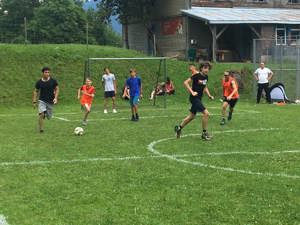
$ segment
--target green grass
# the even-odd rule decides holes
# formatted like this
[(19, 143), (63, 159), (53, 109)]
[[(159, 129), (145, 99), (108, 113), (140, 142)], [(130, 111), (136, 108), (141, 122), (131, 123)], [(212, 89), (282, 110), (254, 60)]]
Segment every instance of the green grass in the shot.
[[(168, 61), (168, 74), (175, 83), (176, 95), (167, 98), (168, 109), (162, 109), (162, 98), (158, 97), (158, 107), (151, 106), (152, 102), (148, 101), (148, 95), (154, 83), (158, 66), (158, 62), (123, 62), (92, 65), (91, 70), (97, 92), (89, 123), (82, 137), (74, 136), (73, 131), (76, 126), (80, 126), (82, 115), (76, 98), (76, 90), (82, 83), (84, 64), (87, 54), (85, 46), (77, 45), (0, 45), (1, 86), (0, 104), (0, 216), (4, 215), (10, 225), (147, 225), (196, 225), (200, 224), (215, 225), (251, 224), (270, 225), (277, 224), (300, 225), (300, 194), (299, 111), (299, 106), (289, 105), (282, 107), (264, 104), (256, 106), (251, 98), (252, 85), (251, 64), (215, 64), (209, 79), (209, 87), (217, 100), (221, 95), (220, 81), (223, 71), (229, 69), (244, 71), (243, 79), (245, 86), (233, 120), (224, 127), (220, 127), (220, 104), (218, 100), (211, 102), (205, 97), (204, 101), (212, 115), (209, 124), (209, 131), (215, 135), (211, 142), (202, 142), (199, 136), (187, 136), (179, 140), (174, 139), (173, 127), (187, 115), (189, 106), (188, 96), (181, 83), (188, 77), (187, 62), (172, 60)], [(136, 124), (129, 121), (130, 114), (128, 104), (118, 99), (118, 114), (102, 115), (102, 92), (98, 78), (101, 67), (109, 65), (117, 74), (119, 81), (119, 93), (128, 68), (136, 66), (142, 75), (145, 92), (140, 108), (141, 121)], [(54, 75), (59, 81), (61, 92), (58, 104), (55, 108), (55, 116), (70, 120), (65, 122), (56, 118), (46, 122), (46, 130), (44, 134), (37, 133), (37, 112), (31, 108), (31, 94), (35, 82), (40, 76), (40, 68), (45, 65), (50, 66)], [(138, 52), (115, 48), (98, 46), (90, 46), (89, 53), (90, 57), (131, 57), (144, 56)], [(184, 131), (184, 135), (201, 134), (200, 121), (198, 117)], [(149, 152), (148, 146), (151, 142), (166, 139), (153, 146), (158, 153)], [(297, 152), (284, 152), (297, 149)], [(228, 153), (222, 155), (210, 153)], [(175, 154), (178, 158), (169, 158)]]
[[(219, 125), (220, 103), (210, 102), (205, 98), (209, 110), (213, 115), (210, 120), (209, 129), (214, 135), (212, 142), (202, 142), (198, 136), (191, 136), (176, 140), (173, 133), (173, 128), (187, 113), (188, 103), (170, 103), (167, 109), (149, 107), (146, 99), (140, 108), (141, 122), (133, 123), (129, 121), (129, 110), (127, 103), (119, 102), (119, 113), (106, 115), (99, 111), (94, 111), (90, 116), (91, 120), (85, 130), (85, 135), (81, 137), (73, 136), (73, 129), (80, 125), (81, 113), (78, 105), (57, 105), (55, 115), (71, 121), (67, 122), (56, 119), (46, 122), (46, 131), (42, 135), (36, 132), (36, 119), (35, 111), (27, 107), (9, 108), (2, 107), (0, 117), (1, 160), (0, 167), (0, 214), (4, 214), (10, 225), (53, 225), (144, 224), (159, 224), (163, 225), (184, 224), (206, 224), (210, 225), (231, 224), (282, 224), (297, 225), (300, 220), (300, 169), (299, 165), (300, 153), (264, 154), (234, 154), (213, 156), (206, 153), (247, 152), (275, 152), (293, 150), (299, 150), (299, 107), (291, 105), (281, 107), (263, 104), (255, 106), (250, 102), (239, 102), (232, 122), (223, 127)], [(186, 155), (179, 159), (197, 164), (192, 165), (162, 157), (157, 157), (146, 148), (150, 143), (165, 138), (169, 139), (155, 145), (155, 149), (163, 154), (174, 155)], [(261, 173), (263, 175), (252, 175), (236, 172), (231, 172), (199, 166), (199, 163)], [(200, 133), (200, 120), (198, 118), (183, 130), (185, 135)], [(31, 162), (34, 161), (54, 161), (53, 163), (32, 165), (4, 165), (3, 162)], [(54, 162), (65, 160), (83, 160), (96, 158), (111, 158), (105, 161)], [(282, 176), (272, 176), (268, 174), (282, 174), (299, 176), (295, 179)], [(258, 128), (278, 128), (278, 130), (250, 131)], [(118, 161), (118, 157), (142, 157)], [(225, 132), (239, 129), (245, 132)], [(98, 106), (101, 101), (95, 101)]]
[[(1, 71), (0, 88), (5, 90), (0, 96), (0, 104), (19, 106), (29, 105), (35, 82), (41, 77), (41, 68), (48, 65), (52, 70), (52, 75), (58, 80), (61, 90), (60, 101), (66, 104), (73, 104), (75, 100), (76, 91), (82, 83), (84, 71), (85, 61), (88, 57), (144, 57), (141, 53), (118, 48), (102, 46), (90, 46), (88, 53), (85, 45), (0, 45), (0, 63)], [(148, 96), (156, 82), (156, 74), (159, 69), (159, 61), (117, 61), (107, 61), (105, 62), (95, 62), (91, 63), (90, 71), (95, 85), (98, 92), (101, 93), (102, 89), (99, 76), (102, 71), (103, 67), (109, 66), (116, 74), (118, 81), (118, 90), (120, 94), (130, 68), (136, 67), (143, 80), (145, 92)], [(189, 75), (187, 62), (172, 60), (168, 60), (168, 75), (174, 82), (178, 90), (177, 95), (179, 100), (185, 96), (185, 90), (182, 89), (182, 83)], [(251, 68), (250, 64), (227, 63), (229, 64), (216, 64), (211, 72), (210, 81), (210, 85), (213, 93), (220, 94), (220, 80), (224, 70), (229, 69), (242, 70), (240, 69)], [(253, 79), (250, 71), (245, 74), (244, 80), (247, 85), (243, 95), (248, 97), (252, 90), (252, 86), (247, 84)], [(162, 81), (162, 76), (159, 81)]]

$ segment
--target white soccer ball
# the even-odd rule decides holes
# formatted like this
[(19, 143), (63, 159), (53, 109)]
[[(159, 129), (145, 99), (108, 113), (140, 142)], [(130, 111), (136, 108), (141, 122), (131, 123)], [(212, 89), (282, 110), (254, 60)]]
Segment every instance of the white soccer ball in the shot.
[(298, 99), (296, 100), (295, 101), (296, 104), (300, 104), (300, 100)]
[(80, 136), (84, 134), (84, 129), (80, 127), (76, 127), (74, 130), (74, 134), (78, 136)]

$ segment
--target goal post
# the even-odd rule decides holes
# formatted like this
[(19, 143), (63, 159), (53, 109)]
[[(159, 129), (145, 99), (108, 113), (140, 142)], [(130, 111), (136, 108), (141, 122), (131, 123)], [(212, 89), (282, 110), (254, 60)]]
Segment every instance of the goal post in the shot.
[(167, 71), (167, 65), (168, 57), (146, 57), (132, 58), (128, 57), (112, 58), (88, 58), (85, 63), (84, 74), (83, 80), (89, 77), (93, 80), (96, 88), (101, 93), (102, 88), (101, 85), (101, 78), (103, 74), (103, 68), (110, 68), (111, 73), (115, 74), (117, 82), (117, 92), (119, 93), (117, 97), (120, 97), (120, 92), (122, 94), (126, 79), (130, 76), (129, 71), (130, 69), (135, 68), (137, 71), (138, 76), (142, 78), (143, 92), (143, 104), (150, 105), (158, 106), (167, 107), (167, 94), (163, 94), (162, 96), (155, 96), (150, 102), (149, 98), (151, 93), (157, 86), (166, 82), (168, 76)]

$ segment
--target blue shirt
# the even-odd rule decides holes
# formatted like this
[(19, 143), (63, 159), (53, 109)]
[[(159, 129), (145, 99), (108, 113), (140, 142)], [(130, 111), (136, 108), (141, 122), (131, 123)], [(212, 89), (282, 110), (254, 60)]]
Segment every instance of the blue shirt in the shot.
[(131, 97), (140, 96), (141, 80), (141, 78), (137, 77), (131, 77), (129, 78), (128, 78), (126, 82), (126, 86), (130, 89), (130, 95)]

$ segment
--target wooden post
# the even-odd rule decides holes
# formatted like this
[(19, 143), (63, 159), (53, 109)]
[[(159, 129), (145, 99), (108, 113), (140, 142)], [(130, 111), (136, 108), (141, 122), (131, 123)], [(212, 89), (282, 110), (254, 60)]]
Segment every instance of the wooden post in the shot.
[(212, 35), (212, 56), (213, 62), (217, 62), (217, 29), (216, 25), (210, 25), (209, 27), (211, 31)]

